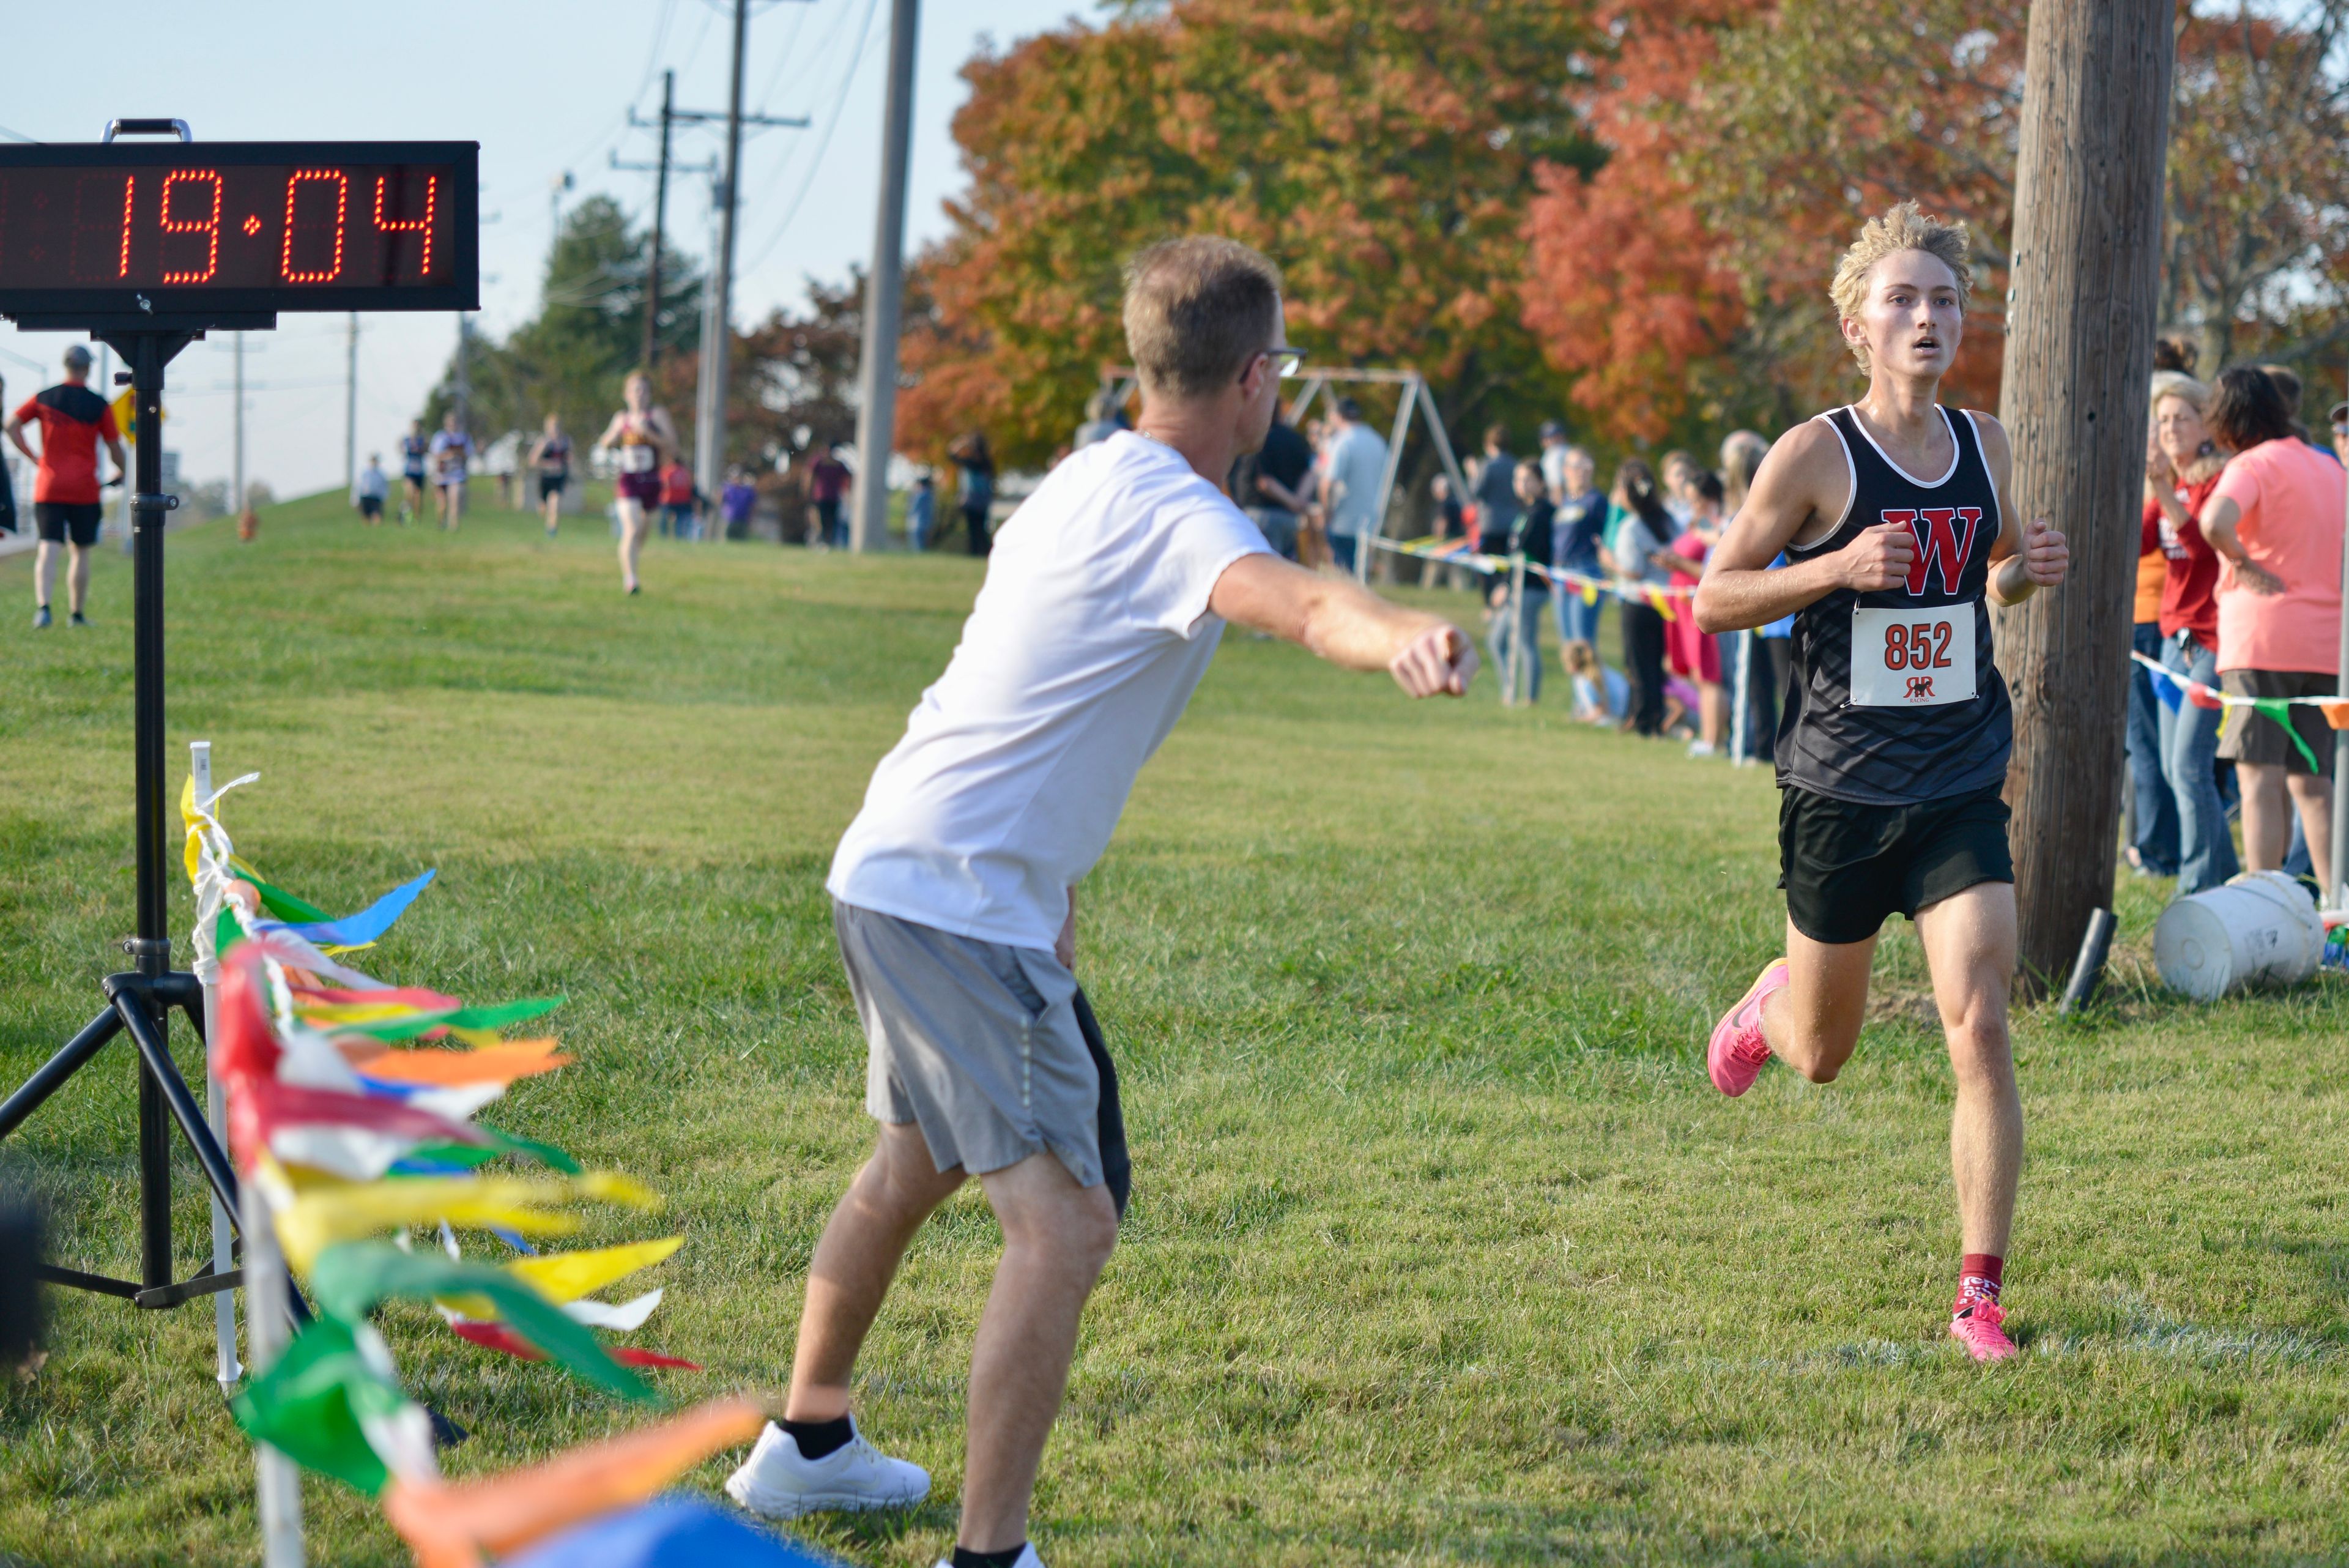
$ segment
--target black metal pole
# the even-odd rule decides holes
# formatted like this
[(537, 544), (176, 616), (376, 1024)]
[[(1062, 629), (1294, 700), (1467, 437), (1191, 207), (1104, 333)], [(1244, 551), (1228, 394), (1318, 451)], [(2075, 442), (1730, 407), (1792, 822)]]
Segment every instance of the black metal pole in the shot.
[[(135, 850), (137, 898), (136, 934), (129, 945), (138, 974), (159, 981), (170, 970), (166, 818), (163, 535), (169, 503), (162, 491), (161, 397), (166, 362), (186, 341), (185, 336), (149, 332), (133, 335), (129, 342), (136, 423), (132, 504)], [(171, 1283), (171, 1147), (172, 1119), (162, 1085), (141, 1062), (139, 1077), (139, 1142), (141, 1190), (141, 1278), (149, 1289)], [(141, 999), (160, 1037), (168, 1032), (168, 1012), (150, 996)]]
[(662, 253), (665, 243), (666, 197), (670, 161), (674, 70), (664, 71), (664, 95), (661, 113), (660, 141), (657, 177), (656, 207), (648, 266), (643, 359), (647, 374), (657, 369), (659, 353), (657, 319), (661, 304), (662, 284)]

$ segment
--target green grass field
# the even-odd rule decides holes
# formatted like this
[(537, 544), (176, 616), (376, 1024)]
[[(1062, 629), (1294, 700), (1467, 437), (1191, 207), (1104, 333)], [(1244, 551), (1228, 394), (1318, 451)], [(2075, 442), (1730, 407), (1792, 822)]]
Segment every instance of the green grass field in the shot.
[[(1816, 1089), (1779, 1070), (1733, 1104), (1705, 1082), (1702, 1033), (1777, 946), (1774, 794), (1768, 777), (1496, 703), (1489, 674), (1467, 702), (1419, 704), (1279, 645), (1233, 637), (1139, 791), (1084, 899), (1079, 965), (1122, 1062), (1137, 1168), (1134, 1208), (1092, 1309), (1038, 1501), (1038, 1539), (1053, 1564), (2308, 1563), (2349, 1559), (2349, 1239), (2341, 992), (2331, 986), (2201, 1009), (2149, 983), (2154, 884), (2125, 882), (2116, 982), (2085, 1019), (2017, 1022), (2031, 1149), (2008, 1292), (2023, 1359), (1980, 1370), (1942, 1336), (1959, 1241), (1945, 1161), (1950, 1083), (1911, 932), (1888, 938), (1868, 1035), (1839, 1084)], [(171, 540), (173, 771), (208, 736), (222, 776), (263, 773), (227, 809), (239, 846), (278, 882), (340, 910), (431, 866), (441, 878), (366, 966), (483, 998), (567, 992), (555, 1021), (578, 1064), (520, 1086), (497, 1119), (663, 1188), (688, 1246), (660, 1272), (669, 1300), (637, 1339), (705, 1362), (707, 1375), (662, 1375), (678, 1397), (781, 1383), (806, 1257), (868, 1136), (856, 1033), (819, 883), (833, 844), (919, 690), (942, 667), (978, 576), (968, 560), (654, 545), (642, 599), (623, 600), (600, 519), (550, 548), (523, 518), (479, 514), (462, 534), (363, 529), (329, 499), (273, 509), (253, 545), (212, 524)], [(0, 1549), (44, 1564), (252, 1562), (252, 1460), (211, 1379), (211, 1315), (65, 1295), (39, 1374), (0, 1381)], [(29, 631), (26, 561), (0, 563), (0, 1066), (11, 1085), (88, 1016), (130, 916), (129, 571), (101, 558), (89, 633)], [(922, 1233), (862, 1366), (864, 1428), (939, 1477), (918, 1511), (807, 1532), (855, 1563), (927, 1565), (951, 1537), (960, 1466), (961, 1376), (998, 1239), (975, 1191)], [(641, 1420), (559, 1376), (472, 1349), (405, 1306), (384, 1324), (411, 1387), (476, 1434), (444, 1459), (454, 1474), (499, 1469)], [(3, 1148), (0, 1169), (49, 1195), (61, 1261), (133, 1272), (131, 1071), (117, 1046)], [(314, 1563), (404, 1560), (361, 1499), (309, 1483)], [(199, 1258), (203, 1209), (183, 1160), (181, 1263)], [(633, 1217), (597, 1223), (591, 1241), (661, 1233)]]

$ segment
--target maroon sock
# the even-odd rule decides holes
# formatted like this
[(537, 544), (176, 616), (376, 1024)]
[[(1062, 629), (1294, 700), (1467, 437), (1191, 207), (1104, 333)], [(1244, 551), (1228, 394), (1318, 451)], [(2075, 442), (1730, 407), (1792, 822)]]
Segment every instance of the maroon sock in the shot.
[(1989, 1254), (1967, 1253), (1961, 1256), (1958, 1297), (1958, 1307), (1961, 1314), (1977, 1300), (1998, 1301), (2002, 1282), (2002, 1257)]

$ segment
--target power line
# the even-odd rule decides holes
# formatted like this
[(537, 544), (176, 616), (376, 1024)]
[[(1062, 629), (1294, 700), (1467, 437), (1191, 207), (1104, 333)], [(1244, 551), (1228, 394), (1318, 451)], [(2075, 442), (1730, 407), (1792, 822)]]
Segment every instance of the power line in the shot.
[(794, 16), (791, 34), (779, 52), (774, 68), (759, 96), (760, 109), (763, 113), (774, 99), (778, 88), (781, 84), (787, 68), (796, 61), (805, 66), (826, 51), (839, 29), (839, 17), (844, 17), (849, 7), (843, 5), (838, 12), (832, 29), (812, 50), (803, 55), (796, 53), (796, 44), (809, 9), (802, 8)]
[(659, 66), (667, 32), (674, 15), (676, 0), (663, 0), (652, 43), (647, 52), (645, 74), (636, 92), (631, 95), (630, 109), (642, 100)]
[(794, 193), (781, 221), (750, 263), (740, 269), (745, 275), (761, 264), (789, 231), (819, 171), (862, 62), (871, 34), (871, 20), (876, 7), (874, 0), (866, 0), (864, 20), (860, 26), (856, 53), (840, 80), (840, 86), (799, 188)]

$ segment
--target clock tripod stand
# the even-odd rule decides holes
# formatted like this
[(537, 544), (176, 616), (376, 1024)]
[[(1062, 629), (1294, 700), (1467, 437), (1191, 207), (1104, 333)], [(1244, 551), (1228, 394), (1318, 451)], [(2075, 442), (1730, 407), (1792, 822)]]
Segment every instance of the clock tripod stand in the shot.
[[(163, 1309), (241, 1284), (241, 1271), (215, 1266), (184, 1279), (173, 1278), (171, 1139), (174, 1130), (188, 1146), (214, 1197), (232, 1218), (239, 1213), (237, 1176), (171, 1055), (169, 1034), (172, 1012), (183, 1013), (201, 1044), (204, 1038), (202, 989), (194, 974), (171, 968), (169, 928), (164, 682), (164, 528), (178, 497), (162, 493), (161, 401), (165, 367), (202, 329), (88, 320), (71, 324), (89, 328), (128, 362), (136, 413), (132, 507), (135, 933), (122, 942), (133, 966), (99, 981), (106, 1006), (0, 1106), (0, 1139), (7, 1137), (119, 1035), (127, 1035), (137, 1052), (139, 1090), (140, 1278), (134, 1281), (43, 1262), (36, 1272), (49, 1283), (126, 1299), (140, 1308)], [(207, 326), (274, 327), (274, 316), (243, 320), (211, 318)], [(291, 1304), (298, 1318), (305, 1315), (297, 1296)]]

